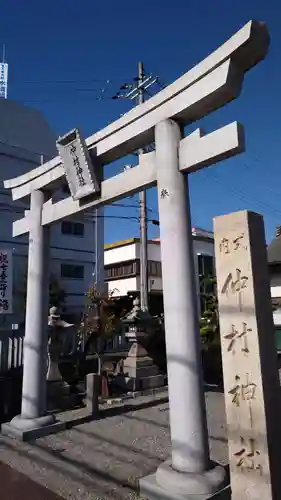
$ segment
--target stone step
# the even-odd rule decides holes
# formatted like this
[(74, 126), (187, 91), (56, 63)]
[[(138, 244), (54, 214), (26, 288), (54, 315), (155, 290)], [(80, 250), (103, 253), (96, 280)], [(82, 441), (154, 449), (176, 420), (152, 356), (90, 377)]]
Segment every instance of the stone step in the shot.
[(134, 366), (137, 364), (138, 367), (143, 366), (151, 366), (153, 365), (153, 361), (150, 357), (146, 356), (141, 358), (137, 358), (133, 356), (128, 356), (124, 361), (123, 366)]
[[(155, 376), (159, 374), (159, 371), (156, 365), (150, 365), (152, 366), (141, 367), (137, 367), (136, 372), (136, 378), (143, 378), (148, 377)], [(131, 375), (133, 375), (132, 373)]]
[(158, 374), (152, 376), (137, 378), (119, 375), (115, 380), (116, 385), (128, 391), (132, 390), (136, 391), (150, 389), (154, 389), (165, 385), (165, 378), (163, 374)]
[(142, 390), (150, 388), (150, 389), (153, 388), (164, 386), (165, 380), (163, 375), (161, 374), (156, 375), (147, 377), (142, 377), (142, 378), (138, 380), (138, 388)]

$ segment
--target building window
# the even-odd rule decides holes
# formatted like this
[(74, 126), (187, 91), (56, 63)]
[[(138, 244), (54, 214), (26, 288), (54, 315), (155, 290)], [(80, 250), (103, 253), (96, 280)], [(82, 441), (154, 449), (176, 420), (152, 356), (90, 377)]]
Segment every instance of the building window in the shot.
[(61, 225), (61, 230), (62, 234), (69, 235), (84, 237), (84, 224), (79, 222), (65, 221), (63, 221)]
[(214, 275), (214, 261), (213, 256), (201, 254), (199, 254), (198, 257), (198, 267), (199, 277), (206, 278), (215, 276)]
[(80, 265), (66, 264), (61, 264), (61, 276), (62, 278), (75, 279), (80, 279), (80, 280), (84, 279), (84, 266)]
[(105, 279), (109, 280), (114, 279), (128, 277), (133, 276), (137, 274), (137, 262), (135, 261), (130, 261), (132, 262), (128, 262), (120, 264), (116, 264), (110, 265), (105, 268)]
[(161, 277), (162, 273), (161, 261), (148, 261), (148, 272), (149, 276)]
[(200, 293), (200, 301), (201, 315), (205, 311), (206, 307), (206, 295), (214, 293), (215, 287), (213, 283), (208, 283), (208, 278), (214, 278), (214, 260), (213, 256), (200, 254), (198, 256), (198, 271), (199, 275)]
[(68, 195), (72, 194), (70, 192), (69, 186), (67, 182), (66, 182), (62, 185), (61, 189), (64, 194), (68, 194)]
[[(105, 267), (105, 279), (109, 280), (114, 279), (129, 277), (136, 276), (140, 274), (140, 262), (138, 258), (137, 260), (133, 261), (109, 265)], [(148, 261), (148, 272), (149, 276), (154, 277), (161, 277), (162, 270), (161, 266), (161, 262), (157, 261)]]

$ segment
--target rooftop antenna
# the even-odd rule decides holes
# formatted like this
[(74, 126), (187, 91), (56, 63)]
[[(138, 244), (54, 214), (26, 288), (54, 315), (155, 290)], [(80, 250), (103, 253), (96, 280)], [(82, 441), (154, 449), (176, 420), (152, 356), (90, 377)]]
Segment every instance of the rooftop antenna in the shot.
[(0, 63), (0, 98), (2, 98), (7, 99), (8, 81), (8, 65), (5, 61), (5, 44), (3, 44), (2, 49), (2, 63)]

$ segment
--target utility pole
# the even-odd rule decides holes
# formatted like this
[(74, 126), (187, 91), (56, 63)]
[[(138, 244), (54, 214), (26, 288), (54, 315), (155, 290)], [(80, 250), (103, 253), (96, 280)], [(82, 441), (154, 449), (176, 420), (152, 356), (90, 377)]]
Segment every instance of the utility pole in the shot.
[[(146, 190), (139, 192), (140, 214), (140, 303), (142, 311), (148, 311), (148, 257), (147, 234), (147, 211), (146, 194)], [(144, 79), (144, 74), (143, 63), (139, 61), (138, 68), (138, 104), (142, 104), (144, 101), (144, 91), (141, 85)], [(144, 149), (139, 149), (138, 153), (140, 158), (140, 155), (144, 153)]]
[[(148, 259), (147, 236), (147, 214), (146, 191), (142, 191), (139, 195), (140, 213), (140, 298), (141, 308), (144, 312), (148, 310)], [(136, 100), (138, 105), (143, 103), (145, 99), (145, 94), (152, 85), (156, 84), (160, 86), (160, 90), (165, 86), (160, 82), (158, 77), (151, 74), (145, 75), (143, 63), (139, 61), (138, 66), (138, 76), (133, 80), (138, 82), (131, 84), (125, 83), (120, 87), (121, 93), (119, 90), (111, 99), (121, 99), (123, 98), (132, 100)], [(148, 148), (138, 150), (137, 155), (139, 156), (144, 153), (147, 152)]]

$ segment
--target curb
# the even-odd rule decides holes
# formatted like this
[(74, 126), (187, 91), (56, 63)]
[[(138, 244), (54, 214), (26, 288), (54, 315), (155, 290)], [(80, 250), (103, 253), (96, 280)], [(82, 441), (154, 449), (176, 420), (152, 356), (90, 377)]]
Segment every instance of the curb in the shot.
[(105, 398), (100, 400), (101, 405), (102, 404), (106, 404), (110, 406), (116, 404), (121, 404), (125, 401), (129, 399), (133, 399), (137, 398), (141, 396), (147, 396), (149, 395), (154, 396), (158, 394), (163, 392), (167, 393), (168, 391), (168, 386), (166, 385), (161, 387), (152, 389), (147, 389), (140, 391), (134, 391), (124, 394), (117, 398)]

